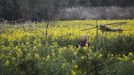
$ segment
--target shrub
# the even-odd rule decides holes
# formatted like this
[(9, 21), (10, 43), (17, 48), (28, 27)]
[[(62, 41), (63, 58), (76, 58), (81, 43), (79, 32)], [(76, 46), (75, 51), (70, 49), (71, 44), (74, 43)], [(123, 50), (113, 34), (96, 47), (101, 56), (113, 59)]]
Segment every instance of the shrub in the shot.
[(127, 36), (119, 36), (118, 38), (114, 38), (106, 41), (109, 41), (107, 43), (109, 44), (107, 44), (105, 49), (103, 49), (108, 51), (106, 52), (110, 52), (116, 54), (128, 54), (130, 52), (134, 52), (134, 45), (133, 47), (134, 43), (134, 38), (133, 40), (134, 36), (134, 35), (131, 35)]
[[(78, 62), (78, 70), (81, 70), (83, 74), (84, 72), (85, 74), (86, 75), (99, 75), (99, 72), (103, 69), (104, 65), (104, 63), (101, 53), (95, 53), (91, 52), (91, 53), (84, 52), (84, 55), (81, 56)], [(82, 51), (81, 53), (83, 53)]]
[(134, 75), (134, 63), (130, 62), (118, 62), (111, 65), (108, 65), (108, 67), (106, 67), (101, 71), (101, 75)]

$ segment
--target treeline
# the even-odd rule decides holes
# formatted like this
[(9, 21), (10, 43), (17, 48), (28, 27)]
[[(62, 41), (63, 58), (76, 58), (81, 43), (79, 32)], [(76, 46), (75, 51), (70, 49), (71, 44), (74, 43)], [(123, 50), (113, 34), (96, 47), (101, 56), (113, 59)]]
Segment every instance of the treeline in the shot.
[(92, 7), (91, 6), (95, 7), (98, 6), (96, 7), (101, 6), (112, 6), (125, 7), (134, 6), (134, 0), (64, 0), (67, 1), (67, 6), (83, 6), (90, 7), (88, 6)]
[(99, 19), (134, 19), (134, 14), (133, 16), (134, 12), (134, 7), (118, 7), (113, 6), (109, 7), (71, 7), (60, 9), (60, 11), (58, 15), (57, 16), (58, 19), (63, 20), (84, 20)]
[(134, 6), (134, 0), (128, 0), (130, 1), (126, 0), (0, 0), (0, 20), (2, 19), (11, 21), (12, 20), (16, 20), (23, 19), (35, 21), (38, 20), (36, 21), (46, 20), (50, 20), (55, 19), (55, 16), (60, 12), (58, 11), (62, 8), (75, 7), (100, 7), (98, 6), (105, 7), (114, 6), (123, 7), (127, 7)]
[(39, 21), (43, 19), (48, 20), (54, 19), (55, 14), (58, 13), (59, 3), (58, 1), (52, 0), (0, 0), (0, 18), (3, 19), (11, 21), (12, 20), (24, 19), (29, 20), (35, 21), (35, 20)]

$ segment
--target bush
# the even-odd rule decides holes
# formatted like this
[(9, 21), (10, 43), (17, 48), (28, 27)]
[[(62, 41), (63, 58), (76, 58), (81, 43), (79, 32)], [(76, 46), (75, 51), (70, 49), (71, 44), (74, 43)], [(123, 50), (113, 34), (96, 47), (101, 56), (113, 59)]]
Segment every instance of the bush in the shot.
[(99, 72), (103, 69), (104, 65), (104, 60), (103, 62), (102, 54), (100, 53), (96, 53), (92, 52), (88, 53), (90, 52), (83, 52), (83, 49), (81, 53), (80, 51), (79, 57), (80, 55), (80, 59), (78, 61), (78, 70), (83, 71), (81, 72), (85, 74), (82, 75), (86, 74), (84, 75), (99, 75)]
[(106, 67), (101, 71), (101, 75), (134, 75), (134, 63), (130, 62), (118, 62), (111, 65), (108, 65), (108, 67)]
[(119, 37), (108, 40), (107, 41), (108, 44), (107, 44), (105, 49), (102, 50), (104, 50), (111, 53), (116, 54), (128, 54), (130, 52), (134, 52), (134, 45), (133, 47), (134, 43), (134, 38), (133, 40), (134, 36), (134, 35), (131, 35), (127, 36), (119, 36)]

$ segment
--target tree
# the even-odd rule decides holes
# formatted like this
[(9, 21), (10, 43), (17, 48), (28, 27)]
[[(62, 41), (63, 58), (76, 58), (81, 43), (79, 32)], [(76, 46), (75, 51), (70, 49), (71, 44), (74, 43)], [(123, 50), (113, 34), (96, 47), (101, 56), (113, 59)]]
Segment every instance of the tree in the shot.
[(0, 16), (4, 18), (4, 19), (11, 20), (15, 20), (20, 18), (21, 16), (20, 8), (19, 4), (19, 0), (1, 0), (0, 2), (2, 14)]

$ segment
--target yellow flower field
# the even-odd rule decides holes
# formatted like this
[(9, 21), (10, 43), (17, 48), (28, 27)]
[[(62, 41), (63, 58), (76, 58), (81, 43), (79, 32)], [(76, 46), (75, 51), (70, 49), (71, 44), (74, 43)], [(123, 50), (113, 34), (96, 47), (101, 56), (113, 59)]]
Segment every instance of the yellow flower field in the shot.
[[(46, 27), (47, 23), (43, 22), (39, 23), (21, 24), (9, 25), (11, 24), (2, 24), (0, 27), (0, 71), (2, 75), (97, 75), (108, 75), (106, 74), (115, 75), (122, 75), (124, 71), (128, 71), (128, 75), (132, 75), (134, 74), (133, 70), (134, 62), (134, 29), (134, 20), (97, 20), (98, 25), (102, 24), (106, 24), (120, 22), (128, 22), (120, 27), (125, 31), (118, 33), (120, 32), (105, 32), (103, 37), (102, 33), (99, 29), (98, 35), (98, 39), (96, 39), (96, 28), (91, 29), (89, 30), (85, 30), (96, 26), (96, 20), (73, 20), (71, 21), (57, 21), (49, 22), (49, 26), (47, 30)], [(88, 35), (88, 42), (90, 42), (90, 46), (88, 47), (87, 45), (84, 47), (79, 46), (79, 42), (80, 42), (82, 37), (86, 35), (87, 37)], [(115, 25), (108, 26), (114, 28), (118, 28), (118, 27), (115, 23)], [(120, 70), (117, 69), (121, 69), (121, 74), (120, 71)], [(129, 68), (125, 68), (128, 67), (129, 65)]]

